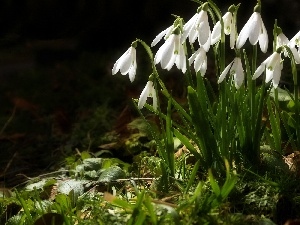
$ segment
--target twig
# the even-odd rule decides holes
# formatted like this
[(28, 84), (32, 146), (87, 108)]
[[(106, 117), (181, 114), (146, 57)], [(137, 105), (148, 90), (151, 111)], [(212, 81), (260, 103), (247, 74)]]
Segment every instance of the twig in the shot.
[(4, 131), (7, 127), (14, 117), (16, 111), (16, 107), (15, 105), (13, 111), (11, 115), (6, 122), (2, 128), (0, 132), (0, 137), (2, 135)]

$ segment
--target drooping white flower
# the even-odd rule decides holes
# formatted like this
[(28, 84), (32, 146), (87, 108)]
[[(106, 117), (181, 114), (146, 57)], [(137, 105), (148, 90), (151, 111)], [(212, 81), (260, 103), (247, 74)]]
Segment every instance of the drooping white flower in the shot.
[(207, 68), (207, 57), (206, 52), (203, 47), (200, 47), (197, 51), (192, 54), (192, 56), (188, 59), (189, 61), (189, 65), (191, 65), (194, 61), (194, 68), (196, 72), (199, 72), (200, 70), (201, 75), (204, 76), (206, 72)]
[[(234, 47), (236, 35), (236, 28), (233, 14), (231, 12), (227, 12), (222, 18), (224, 25), (224, 32), (226, 35), (230, 35), (230, 46), (232, 50)], [(212, 45), (218, 42), (221, 38), (221, 24), (219, 20), (215, 25), (212, 31), (211, 38), (211, 45)]]
[(289, 40), (286, 36), (282, 31), (281, 28), (277, 27), (276, 33), (277, 31), (276, 44), (276, 48), (283, 47), (283, 53), (285, 57), (289, 57), (288, 51), (287, 51), (286, 47), (288, 47), (291, 51), (293, 55), (294, 60), (295, 58), (295, 63), (299, 64), (300, 62), (300, 55), (297, 49), (296, 48), (297, 45), (296, 44), (295, 39), (292, 39), (290, 42)]
[(266, 70), (266, 75), (265, 82), (268, 83), (271, 79), (274, 87), (275, 88), (277, 88), (280, 80), (282, 67), (281, 60), (281, 56), (280, 52), (275, 51), (272, 55), (270, 55), (267, 59), (262, 62), (260, 66), (256, 69), (252, 78), (253, 80), (257, 78)]
[(132, 46), (116, 61), (116, 62), (113, 67), (112, 71), (112, 75), (115, 75), (119, 70), (123, 76), (124, 75), (129, 74), (129, 78), (131, 82), (133, 82), (136, 74), (137, 65), (136, 60), (136, 48)]
[(166, 39), (171, 35), (174, 29), (174, 25), (172, 25), (170, 26), (158, 34), (152, 42), (151, 45), (151, 47), (155, 46), (163, 37)]
[(155, 89), (152, 81), (148, 81), (140, 96), (138, 103), (138, 108), (141, 109), (142, 109), (145, 104), (148, 97), (152, 97), (153, 101), (153, 107), (155, 111), (157, 108), (157, 98)]
[(203, 47), (207, 52), (209, 50), (211, 38), (211, 33), (210, 26), (208, 20), (207, 8), (207, 4), (206, 3), (201, 6), (201, 10), (194, 15), (183, 27), (182, 43), (183, 42), (187, 39), (188, 36), (190, 44), (193, 44), (198, 37), (199, 46), (203, 46)]
[(300, 30), (290, 41), (290, 45), (295, 46), (296, 46), (300, 47)]
[(155, 56), (154, 60), (155, 64), (161, 63), (161, 68), (169, 70), (173, 67), (174, 63), (175, 63), (178, 69), (182, 70), (183, 73), (187, 72), (186, 71), (186, 57), (185, 53), (184, 48), (180, 41), (181, 39), (181, 33), (178, 34), (172, 33), (166, 40), (164, 44), (160, 47)]
[(289, 40), (286, 36), (286, 35), (281, 32), (277, 35), (276, 42), (276, 47), (278, 48), (284, 45), (288, 45), (289, 44)]
[[(288, 46), (291, 50), (294, 56), (295, 61), (298, 65), (300, 62), (300, 31), (288, 42), (287, 46), (288, 44)], [(297, 50), (296, 48), (297, 46)]]
[(230, 74), (233, 74), (234, 78), (235, 86), (237, 89), (240, 88), (244, 80), (244, 71), (242, 65), (241, 58), (239, 57), (235, 57), (233, 61), (227, 66), (221, 74), (218, 80), (218, 83), (220, 83), (224, 80), (230, 69)]
[(239, 49), (243, 46), (248, 38), (249, 38), (249, 40), (252, 45), (256, 45), (258, 41), (262, 52), (266, 53), (268, 48), (268, 35), (260, 13), (258, 12), (253, 12), (253, 13), (249, 19), (240, 32), (236, 42), (236, 48)]

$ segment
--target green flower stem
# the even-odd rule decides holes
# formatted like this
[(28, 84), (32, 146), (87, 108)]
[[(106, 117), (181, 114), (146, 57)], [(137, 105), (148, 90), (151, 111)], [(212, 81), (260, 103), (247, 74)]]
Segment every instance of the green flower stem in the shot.
[[(252, 132), (252, 136), (253, 138), (255, 137), (255, 133), (256, 129), (254, 129), (256, 125), (256, 119), (255, 119), (258, 112), (256, 110), (255, 104), (256, 86), (256, 80), (255, 80), (250, 79), (251, 86), (249, 89), (250, 91), (250, 97), (251, 101), (250, 105), (251, 109), (251, 121), (253, 121), (253, 123), (251, 127)], [(251, 67), (251, 74), (254, 74), (255, 69), (256, 70), (257, 52), (257, 45), (254, 45), (253, 48), (252, 62)], [(255, 141), (254, 139), (253, 141)], [(251, 81), (252, 80), (252, 83)]]
[(171, 99), (168, 99), (167, 113), (166, 122), (166, 137), (165, 144), (166, 142), (167, 160), (168, 160), (167, 164), (169, 168), (170, 172), (171, 177), (175, 177), (175, 173), (174, 150), (174, 142), (172, 128), (171, 109), (171, 103), (172, 103)]
[[(140, 42), (146, 51), (150, 59), (152, 65), (152, 69), (153, 81), (156, 92), (158, 106), (157, 111), (158, 116), (163, 114), (160, 107), (159, 95), (158, 90), (159, 90), (158, 85), (159, 84), (168, 97), (168, 101), (167, 114), (164, 120), (163, 116), (159, 116), (161, 132), (162, 132), (162, 139), (156, 132), (152, 126), (148, 122), (148, 126), (158, 147), (159, 154), (163, 160), (164, 164), (161, 165), (163, 173), (164, 179), (167, 183), (169, 176), (175, 177), (174, 149), (174, 144), (172, 128), (171, 109), (172, 98), (164, 84), (160, 78), (155, 65), (154, 62), (153, 54), (150, 47), (143, 41), (139, 39), (135, 40)], [(139, 111), (141, 116), (146, 120), (142, 114), (140, 110)], [(170, 185), (166, 184), (165, 187), (166, 188)]]
[(297, 141), (298, 149), (300, 146), (300, 126), (299, 121), (300, 123), (299, 106), (299, 98), (300, 86), (298, 84), (298, 78), (296, 66), (294, 60), (291, 60), (292, 68), (293, 77), (294, 81), (294, 89), (295, 107), (295, 117), (296, 131)]
[(288, 53), (291, 63), (292, 72), (294, 85), (294, 94), (295, 112), (295, 122), (296, 128), (295, 126), (296, 132), (296, 140), (298, 148), (300, 147), (300, 126), (299, 121), (300, 123), (300, 117), (299, 113), (300, 113), (299, 109), (300, 105), (299, 100), (300, 87), (298, 83), (298, 80), (297, 69), (293, 53), (292, 52), (288, 46), (284, 46), (286, 50)]

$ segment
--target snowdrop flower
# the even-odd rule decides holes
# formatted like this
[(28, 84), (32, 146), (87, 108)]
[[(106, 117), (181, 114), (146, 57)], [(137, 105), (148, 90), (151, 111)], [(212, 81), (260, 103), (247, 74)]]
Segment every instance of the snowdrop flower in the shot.
[(112, 71), (112, 75), (115, 75), (119, 70), (123, 76), (124, 75), (129, 74), (129, 78), (131, 82), (133, 82), (136, 74), (137, 65), (136, 60), (136, 43), (133, 43), (131, 47), (117, 60), (113, 67)]
[(166, 39), (171, 35), (174, 29), (174, 25), (172, 25), (170, 26), (158, 34), (152, 42), (151, 45), (151, 47), (155, 46), (163, 37)]
[(274, 87), (275, 88), (277, 88), (280, 80), (282, 67), (281, 60), (281, 54), (282, 47), (280, 47), (271, 55), (264, 61), (261, 64), (256, 70), (254, 73), (252, 80), (253, 78), (253, 80), (259, 77), (265, 70), (266, 68), (266, 75), (265, 82), (268, 83), (271, 79)]
[[(288, 46), (291, 50), (294, 56), (295, 61), (298, 65), (300, 62), (300, 31), (288, 42), (287, 46), (288, 44)], [(297, 46), (297, 50), (296, 48)]]
[[(232, 11), (235, 10), (235, 7), (233, 6), (232, 5), (229, 9), (229, 10), (222, 18), (224, 25), (224, 32), (226, 35), (230, 35), (230, 45), (231, 49), (233, 49), (235, 44), (236, 35), (236, 31), (235, 20)], [(221, 24), (219, 20), (215, 25), (212, 31), (211, 38), (211, 45), (212, 45), (218, 42), (221, 38)], [(232, 8), (234, 7), (234, 9)]]
[(199, 72), (200, 70), (201, 75), (204, 76), (206, 72), (207, 68), (207, 59), (206, 52), (203, 47), (200, 47), (197, 51), (193, 53), (191, 57), (189, 59), (189, 65), (191, 65), (194, 61), (194, 68), (196, 72)]
[(298, 65), (300, 62), (300, 55), (295, 46), (295, 41), (293, 40), (289, 41), (289, 39), (283, 33), (280, 27), (277, 27), (276, 31), (277, 33), (276, 44), (276, 48), (278, 48), (282, 46), (284, 47), (283, 52), (285, 57), (289, 57), (288, 52), (286, 49), (287, 46), (291, 51), (295, 60), (295, 61)]
[(230, 74), (233, 74), (234, 78), (235, 86), (237, 89), (241, 86), (244, 80), (244, 71), (242, 65), (241, 58), (239, 57), (235, 57), (233, 61), (227, 66), (221, 74), (218, 80), (218, 83), (221, 83), (224, 79), (228, 73), (230, 69)]
[(278, 48), (284, 45), (288, 45), (289, 44), (289, 40), (286, 36), (286, 35), (283, 34), (282, 31), (277, 34), (276, 43), (276, 47)]
[(161, 68), (169, 70), (173, 67), (174, 63), (175, 63), (178, 69), (182, 70), (183, 73), (187, 72), (186, 71), (186, 58), (184, 48), (182, 44), (180, 42), (181, 38), (181, 34), (179, 30), (179, 28), (177, 28), (167, 39), (164, 44), (160, 47), (155, 56), (154, 60), (155, 64), (161, 63)]
[(210, 47), (211, 33), (210, 26), (209, 26), (207, 10), (208, 8), (208, 3), (204, 3), (198, 10), (199, 11), (200, 9), (200, 12), (198, 12), (184, 25), (183, 29), (182, 42), (184, 42), (185, 41), (187, 37), (189, 37), (189, 41), (192, 45), (193, 44), (197, 38), (200, 45), (201, 46), (206, 50), (204, 51), (208, 51)]
[(152, 81), (148, 81), (140, 96), (138, 103), (138, 108), (141, 109), (142, 109), (145, 104), (148, 97), (152, 97), (153, 99), (153, 107), (155, 111), (157, 108), (157, 98), (155, 89)]
[(256, 45), (258, 41), (259, 42), (260, 48), (263, 53), (267, 53), (268, 43), (268, 36), (267, 31), (263, 22), (262, 19), (260, 12), (260, 7), (258, 4), (255, 8), (253, 13), (247, 22), (242, 29), (237, 39), (236, 44), (236, 48), (239, 49), (243, 46), (248, 38), (249, 38), (249, 40), (252, 45)]
[(290, 41), (290, 45), (300, 47), (300, 30)]

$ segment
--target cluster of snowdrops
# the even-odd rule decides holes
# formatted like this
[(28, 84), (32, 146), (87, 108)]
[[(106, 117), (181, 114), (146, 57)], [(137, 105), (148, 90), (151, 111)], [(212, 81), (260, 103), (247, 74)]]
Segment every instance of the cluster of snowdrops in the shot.
[[(296, 64), (300, 64), (300, 31), (289, 40), (275, 21), (273, 33), (273, 52), (263, 60), (259, 66), (256, 66), (258, 50), (258, 46), (263, 54), (268, 54), (269, 38), (261, 13), (261, 4), (259, 0), (255, 6), (252, 14), (239, 33), (237, 27), (237, 18), (239, 5), (231, 5), (224, 15), (213, 1), (209, 0), (205, 2), (199, 2), (199, 6), (194, 16), (187, 21), (176, 15), (174, 23), (162, 31), (155, 37), (150, 46), (140, 39), (136, 39), (122, 56), (115, 63), (112, 70), (113, 75), (119, 72), (123, 75), (129, 74), (130, 82), (134, 81), (137, 69), (136, 50), (138, 43), (142, 45), (150, 58), (152, 70), (147, 83), (136, 102), (138, 111), (146, 105), (148, 109), (159, 115), (166, 124), (166, 141), (161, 147), (167, 146), (170, 141), (168, 137), (175, 135), (185, 144), (194, 155), (198, 155), (199, 160), (210, 169), (216, 158), (227, 159), (232, 162), (237, 160), (237, 152), (254, 162), (252, 158), (259, 155), (259, 146), (265, 133), (261, 120), (262, 112), (266, 106), (267, 94), (271, 88), (276, 91), (280, 82), (284, 59), (290, 59), (292, 67), (294, 86), (294, 97), (291, 93), (292, 100), (298, 105), (298, 88)], [(160, 64), (162, 69), (170, 70), (175, 65), (187, 77), (189, 110), (181, 108), (168, 92), (157, 70), (157, 64)], [(208, 61), (207, 54), (212, 48), (215, 56), (215, 68), (219, 90), (217, 101), (219, 106), (215, 107), (208, 97), (202, 97), (210, 94), (209, 90), (204, 82)], [(170, 104), (182, 114), (183, 126), (171, 122), (168, 126), (168, 113), (162, 113), (158, 96), (159, 90), (169, 99)], [(227, 66), (229, 59), (225, 55), (225, 45), (227, 41), (235, 56)], [(245, 51), (247, 39), (253, 47), (251, 53), (252, 59), (251, 63)], [(264, 82), (262, 87), (258, 87), (254, 80), (264, 74)], [(172, 164), (167, 152), (160, 154), (167, 162), (168, 168)], [(294, 136), (290, 139), (297, 139), (299, 144), (300, 129), (298, 125)], [(165, 41), (158, 49), (155, 55), (151, 51), (158, 43)], [(152, 97), (152, 106), (146, 103), (148, 97)], [(298, 122), (300, 117), (296, 115), (292, 119)], [(271, 131), (270, 137), (277, 138)], [(194, 149), (191, 142), (199, 147)], [(192, 70), (196, 75), (192, 76)], [(185, 129), (190, 131), (185, 133)]]

